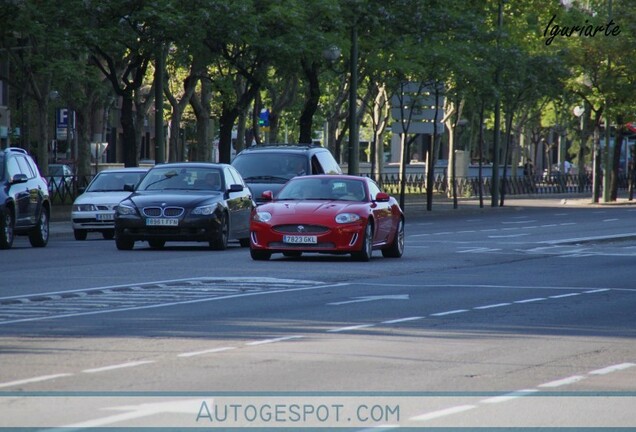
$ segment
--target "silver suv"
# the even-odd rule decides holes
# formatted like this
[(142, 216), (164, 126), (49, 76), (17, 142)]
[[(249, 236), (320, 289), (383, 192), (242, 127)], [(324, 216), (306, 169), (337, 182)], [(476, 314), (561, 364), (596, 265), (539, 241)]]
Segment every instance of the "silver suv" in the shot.
[(237, 169), (250, 189), (257, 204), (262, 204), (262, 192), (269, 190), (276, 194), (289, 179), (297, 176), (315, 174), (341, 174), (342, 170), (329, 150), (320, 146), (301, 144), (282, 144), (278, 145), (252, 146), (240, 152), (231, 163)]
[(7, 148), (0, 151), (0, 249), (8, 249), (12, 247), (15, 235), (28, 235), (30, 243), (33, 247), (43, 247), (47, 245), (49, 237), (49, 220), (51, 212), (48, 185), (47, 181), (42, 177), (36, 164), (26, 151), (20, 148)]

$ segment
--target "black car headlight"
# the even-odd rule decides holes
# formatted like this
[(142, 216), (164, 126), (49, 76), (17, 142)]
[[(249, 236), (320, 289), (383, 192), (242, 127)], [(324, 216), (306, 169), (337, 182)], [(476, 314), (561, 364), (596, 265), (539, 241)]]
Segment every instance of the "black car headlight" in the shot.
[(120, 203), (116, 208), (116, 212), (117, 214), (122, 216), (129, 215), (136, 215), (137, 213), (135, 208), (131, 206), (123, 204)]
[(208, 216), (214, 214), (215, 211), (217, 207), (218, 206), (214, 204), (212, 205), (206, 205), (197, 207), (192, 210), (191, 214), (195, 215), (204, 216)]

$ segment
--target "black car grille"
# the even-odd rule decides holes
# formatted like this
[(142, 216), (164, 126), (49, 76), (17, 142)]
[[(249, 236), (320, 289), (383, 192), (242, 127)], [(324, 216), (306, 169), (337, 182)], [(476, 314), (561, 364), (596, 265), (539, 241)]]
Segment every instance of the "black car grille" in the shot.
[(293, 224), (288, 224), (286, 225), (278, 225), (273, 227), (273, 230), (280, 233), (289, 234), (300, 234), (298, 233), (307, 234), (317, 234), (329, 232), (329, 228), (323, 226), (315, 225)]
[(169, 217), (180, 217), (184, 212), (184, 208), (180, 207), (167, 207), (163, 208), (159, 207), (146, 207), (142, 209), (143, 215), (147, 217), (162, 217), (160, 216)]

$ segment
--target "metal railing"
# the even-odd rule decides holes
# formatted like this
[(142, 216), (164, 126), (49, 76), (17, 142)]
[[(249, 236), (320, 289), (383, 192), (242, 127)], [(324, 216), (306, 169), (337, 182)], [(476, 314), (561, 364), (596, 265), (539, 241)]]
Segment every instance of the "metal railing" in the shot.
[[(507, 196), (522, 195), (579, 194), (588, 194), (593, 192), (593, 180), (591, 175), (561, 175), (557, 173), (550, 175), (507, 177), (501, 180), (501, 185), (506, 188), (501, 191)], [(80, 193), (81, 188), (85, 188), (90, 182), (94, 175), (80, 176), (49, 177), (49, 193), (51, 201), (58, 204), (71, 204)], [(478, 177), (459, 177), (456, 179), (457, 185), (457, 196), (464, 198), (477, 197), (481, 188), (483, 196), (492, 196), (492, 185), (490, 177), (482, 177), (481, 182)], [(406, 175), (405, 188), (405, 194), (426, 194), (426, 177), (422, 174)], [(400, 193), (400, 184), (398, 174), (387, 174), (382, 176), (380, 183), (383, 189), (389, 194), (396, 195)], [(448, 194), (448, 182), (445, 174), (439, 174), (434, 177), (433, 188), (433, 193)], [(627, 175), (619, 175), (618, 184), (619, 190), (628, 190), (629, 184)]]

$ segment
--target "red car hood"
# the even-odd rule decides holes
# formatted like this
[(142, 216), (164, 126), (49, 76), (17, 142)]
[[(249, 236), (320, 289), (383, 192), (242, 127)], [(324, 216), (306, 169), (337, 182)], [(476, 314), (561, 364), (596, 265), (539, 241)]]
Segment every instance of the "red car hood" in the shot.
[(273, 217), (279, 217), (305, 215), (311, 215), (312, 217), (321, 216), (334, 216), (340, 213), (347, 212), (358, 212), (367, 204), (358, 202), (353, 203), (349, 202), (330, 200), (332, 201), (318, 200), (310, 200), (306, 201), (281, 201), (267, 204), (259, 207), (259, 211), (267, 211), (271, 213)]

